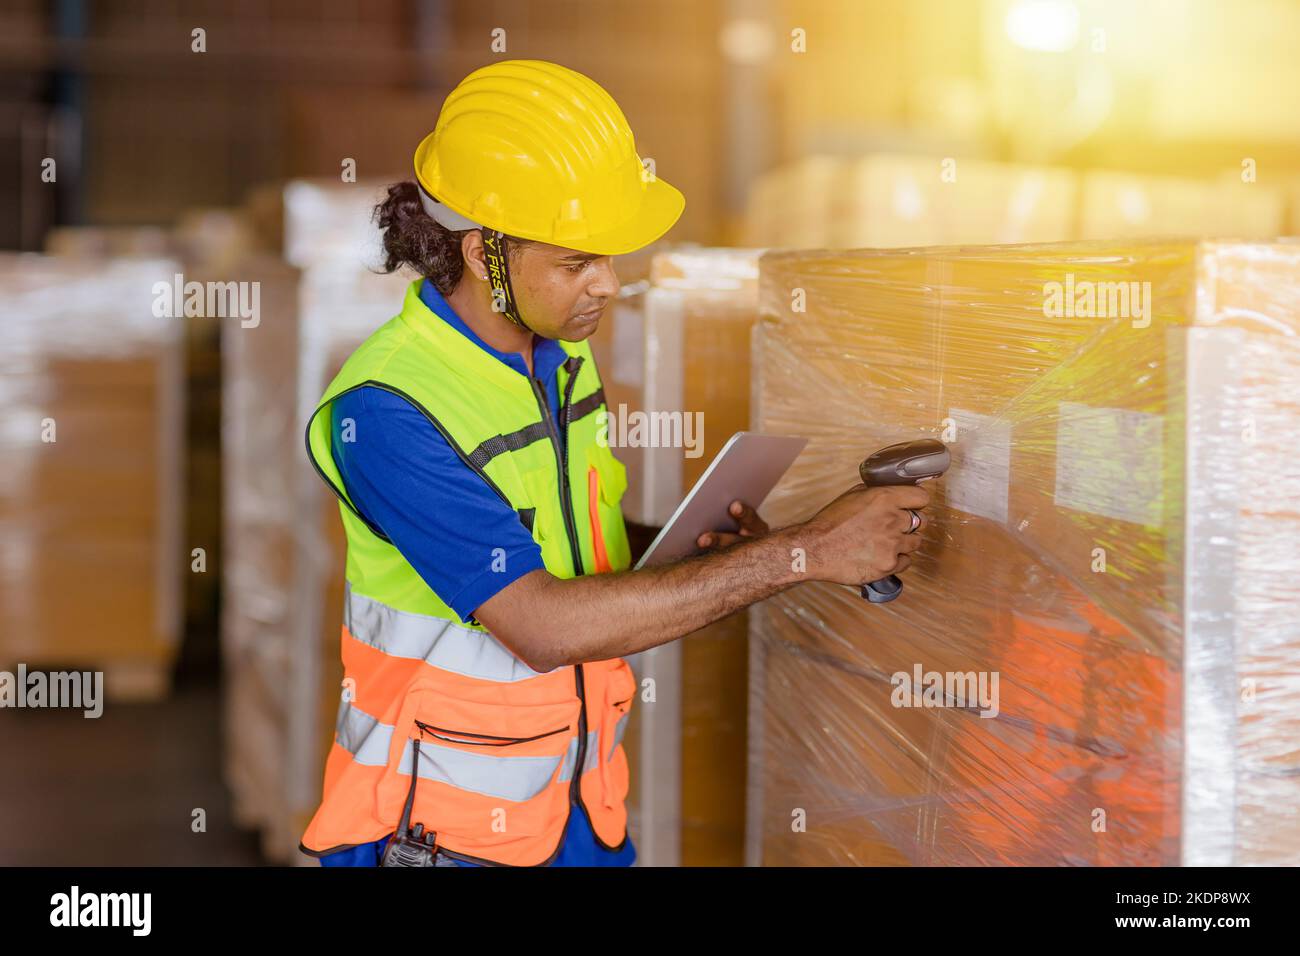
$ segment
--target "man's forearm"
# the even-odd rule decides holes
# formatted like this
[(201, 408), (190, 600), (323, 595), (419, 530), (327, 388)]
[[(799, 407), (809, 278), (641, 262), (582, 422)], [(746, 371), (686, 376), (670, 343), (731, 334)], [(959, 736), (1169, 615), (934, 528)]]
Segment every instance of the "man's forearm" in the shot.
[(719, 551), (696, 556), (672, 564), (635, 571), (600, 574), (548, 582), (555, 614), (548, 614), (546, 646), (555, 652), (547, 660), (552, 667), (628, 655), (675, 640), (731, 613), (774, 594), (807, 578), (793, 569), (797, 525)]

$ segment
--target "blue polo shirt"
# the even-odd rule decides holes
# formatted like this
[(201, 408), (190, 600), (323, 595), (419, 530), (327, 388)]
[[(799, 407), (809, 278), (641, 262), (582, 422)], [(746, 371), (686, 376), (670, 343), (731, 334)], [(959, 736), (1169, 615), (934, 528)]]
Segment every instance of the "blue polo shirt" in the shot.
[[(332, 442), (333, 456), (351, 501), (366, 519), (381, 529), (427, 584), (466, 623), (483, 603), (522, 575), (544, 567), (539, 547), (516, 513), (456, 453), (426, 417), (408, 401), (383, 389), (364, 387), (337, 398), (331, 406), (333, 434), (340, 435), (345, 419), (351, 419), (352, 442)], [(630, 837), (618, 853), (603, 849), (596, 841), (585, 813), (572, 812), (560, 853), (552, 865), (595, 866), (630, 866), (636, 858)], [(504, 353), (487, 344), (464, 323), (430, 281), (422, 281), (418, 298), (430, 311), (483, 350), (522, 375), (529, 375), (521, 353)], [(569, 356), (557, 341), (533, 336), (534, 377), (544, 382), (552, 414), (558, 422), (560, 396), (557, 370)], [(388, 837), (320, 858), (322, 865), (377, 866)]]

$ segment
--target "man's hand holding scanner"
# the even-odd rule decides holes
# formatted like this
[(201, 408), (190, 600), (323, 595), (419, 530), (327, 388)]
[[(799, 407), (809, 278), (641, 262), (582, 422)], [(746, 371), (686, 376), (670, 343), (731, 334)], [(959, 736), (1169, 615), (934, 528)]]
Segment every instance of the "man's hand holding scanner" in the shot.
[[(928, 520), (921, 512), (930, 502), (930, 493), (920, 486), (908, 485), (871, 487), (858, 483), (826, 506), (810, 519), (789, 529), (806, 552), (806, 578), (850, 585), (861, 585), (907, 569), (911, 562), (910, 555), (920, 548)], [(770, 528), (752, 507), (739, 500), (732, 502), (728, 510), (739, 526), (739, 532), (721, 531), (701, 533), (696, 542), (702, 551), (720, 551), (743, 541), (769, 534)]]
[(920, 548), (927, 519), (919, 513), (930, 503), (930, 493), (922, 487), (907, 485), (873, 487), (857, 484), (831, 502), (810, 519), (792, 529), (806, 554), (806, 575), (809, 580), (821, 580), (848, 585), (860, 585), (906, 570), (911, 562), (910, 555)]

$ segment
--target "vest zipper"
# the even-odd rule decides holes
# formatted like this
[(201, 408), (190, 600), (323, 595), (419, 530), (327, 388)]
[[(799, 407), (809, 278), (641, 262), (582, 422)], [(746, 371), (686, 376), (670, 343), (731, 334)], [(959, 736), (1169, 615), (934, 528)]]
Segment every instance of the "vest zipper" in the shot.
[[(560, 471), (559, 496), (576, 576), (583, 574), (583, 565), (577, 540), (576, 521), (573, 515), (568, 470), (568, 417), (573, 389), (576, 384), (578, 370), (583, 360), (581, 356), (574, 356), (575, 364), (570, 372), (561, 402), (560, 413), (563, 443), (555, 426), (541, 380), (530, 376), (530, 381), (550, 434)], [(574, 771), (571, 780), (569, 798), (570, 806), (582, 806), (580, 790), (581, 777), (586, 754), (587, 711), (583, 665), (574, 665), (576, 693), (580, 700), (578, 740)]]
[[(415, 722), (421, 731), (442, 740), (466, 745), (489, 746), (506, 746), (530, 742), (559, 734), (571, 729), (571, 725), (528, 737), (507, 737), (459, 731), (435, 726), (416, 719)], [(459, 737), (473, 737), (477, 740), (463, 740)], [(449, 734), (456, 736), (443, 736)]]
[[(604, 849), (617, 852), (626, 844), (627, 834), (616, 847), (605, 843), (596, 832), (590, 813), (582, 800), (580, 787), (587, 747), (588, 725), (584, 666), (578, 663), (575, 667), (575, 683), (581, 703), (579, 719), (579, 743), (570, 790), (570, 804), (578, 807), (586, 818), (595, 843)], [(580, 370), (585, 358), (581, 356), (571, 356), (570, 360), (574, 363), (567, 382), (561, 405), (561, 422), (564, 438), (564, 452), (562, 460), (563, 476), (563, 503), (565, 508), (571, 547), (579, 574), (583, 573), (580, 552), (577, 542), (576, 521), (573, 515), (567, 467), (569, 443), (568, 431), (572, 394)]]
[(530, 376), (530, 381), (549, 433), (559, 469), (559, 498), (568, 538), (575, 575), (584, 574), (582, 558), (577, 543), (576, 523), (572, 510), (569, 479), (567, 471), (568, 451), (567, 430), (569, 405), (576, 380), (576, 368), (566, 385), (560, 411), (564, 435), (563, 449), (561, 449), (560, 433), (557, 429), (545, 393), (545, 386), (540, 380)]

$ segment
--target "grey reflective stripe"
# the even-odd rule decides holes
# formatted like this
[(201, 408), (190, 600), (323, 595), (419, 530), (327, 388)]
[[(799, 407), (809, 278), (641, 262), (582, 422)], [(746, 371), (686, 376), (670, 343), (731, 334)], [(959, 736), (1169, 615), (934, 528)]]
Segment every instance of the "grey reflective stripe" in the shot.
[(466, 627), (447, 619), (401, 611), (356, 592), (347, 584), (345, 603), (345, 624), (353, 638), (391, 656), (422, 660), (434, 667), (469, 677), (498, 682), (511, 682), (529, 679), (541, 675), (521, 661), (488, 632)]
[(481, 469), (490, 461), (502, 453), (521, 450), (534, 442), (549, 437), (549, 431), (544, 421), (538, 421), (507, 435), (498, 435), (484, 441), (468, 455), (469, 461), (477, 469)]
[[(560, 756), (507, 756), (463, 751), (432, 743), (426, 739), (420, 743), (419, 777), (450, 784), (459, 789), (517, 802), (529, 800), (542, 792), (554, 777), (561, 760)], [(412, 741), (407, 740), (398, 772), (410, 775), (413, 750)]]
[[(536, 441), (549, 437), (549, 432), (544, 421), (537, 421), (506, 435), (498, 435), (484, 441), (468, 455), (469, 464), (481, 471), (486, 464), (499, 455), (508, 452), (519, 451)], [(594, 392), (574, 403), (570, 406), (569, 421), (573, 423), (596, 410), (606, 401), (602, 386)]]
[(572, 405), (570, 413), (570, 423), (578, 420), (599, 408), (606, 401), (602, 386), (595, 391)]
[(613, 759), (615, 749), (622, 741), (628, 720), (630, 715), (630, 710), (629, 713), (625, 713), (617, 722), (614, 738), (609, 749), (609, 752), (605, 759), (608, 761)]
[[(570, 780), (575, 762), (578, 745), (578, 737), (571, 740), (564, 756), (563, 765), (558, 779), (562, 782)], [(589, 772), (596, 764), (596, 757), (598, 753), (596, 731), (588, 731), (586, 749), (584, 760), (583, 773)]]
[[(534, 798), (548, 786), (561, 762), (561, 756), (510, 756), (462, 751), (424, 738), (420, 744), (419, 776), (479, 794), (519, 802)], [(345, 701), (346, 710), (341, 711), (336, 739), (338, 743), (352, 754), (357, 763), (370, 766), (386, 766), (394, 728)], [(397, 772), (410, 776), (414, 750), (412, 741), (407, 739)]]
[(356, 708), (349, 700), (344, 700), (340, 709), (338, 724), (336, 730), (336, 740), (345, 749), (352, 753), (355, 761), (368, 766), (384, 766), (387, 762), (393, 727), (382, 723), (376, 718)]
[[(598, 736), (596, 731), (589, 731), (587, 735), (587, 747), (584, 759), (583, 774), (587, 773), (595, 767), (599, 751), (598, 742)], [(578, 741), (576, 737), (570, 742), (564, 758), (564, 763), (559, 776), (559, 781), (566, 781), (571, 778), (573, 765), (576, 760), (576, 754)], [(630, 713), (625, 713), (617, 722), (614, 737), (605, 760), (609, 761), (613, 758), (614, 750), (623, 739)]]

